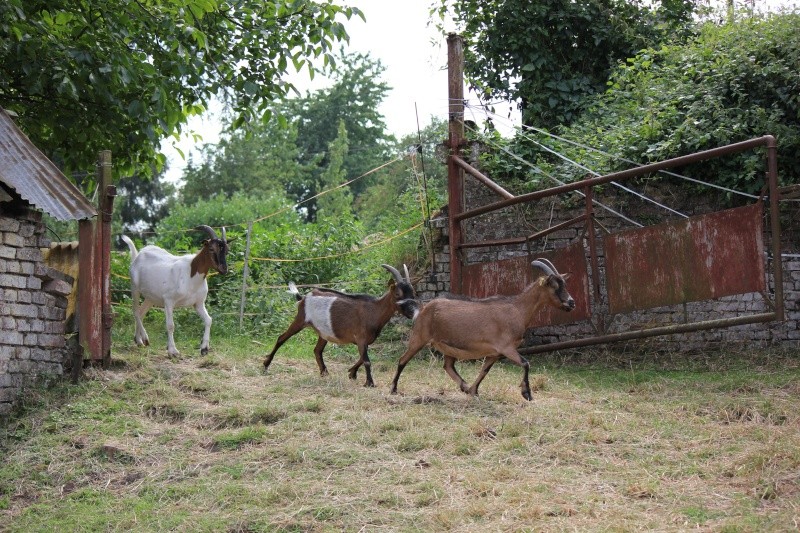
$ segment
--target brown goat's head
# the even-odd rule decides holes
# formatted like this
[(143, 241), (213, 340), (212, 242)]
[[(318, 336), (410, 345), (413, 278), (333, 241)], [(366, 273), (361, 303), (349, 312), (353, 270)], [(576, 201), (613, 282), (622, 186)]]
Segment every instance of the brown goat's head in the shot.
[(539, 279), (539, 283), (548, 286), (550, 298), (549, 304), (553, 307), (566, 311), (571, 311), (575, 308), (575, 304), (574, 300), (567, 290), (565, 281), (569, 278), (569, 274), (559, 274), (553, 265), (548, 260), (539, 258), (531, 263), (533, 267), (541, 269), (547, 276)]
[(227, 274), (228, 270), (227, 260), (228, 248), (228, 243), (226, 239), (226, 232), (224, 226), (222, 229), (222, 238), (219, 238), (212, 228), (206, 225), (199, 225), (196, 229), (203, 231), (211, 237), (203, 242), (203, 246), (207, 249), (213, 267), (221, 274)]
[(381, 265), (392, 274), (393, 278), (389, 283), (389, 290), (392, 291), (396, 302), (397, 310), (399, 312), (407, 318), (414, 319), (419, 312), (420, 306), (411, 283), (407, 267), (404, 264), (405, 280), (396, 269), (386, 264)]

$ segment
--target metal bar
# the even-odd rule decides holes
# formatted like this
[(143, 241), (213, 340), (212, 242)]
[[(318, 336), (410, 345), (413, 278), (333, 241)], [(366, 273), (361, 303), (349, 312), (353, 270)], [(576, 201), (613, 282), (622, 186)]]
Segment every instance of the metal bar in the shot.
[[(587, 232), (589, 244), (591, 274), (593, 287), (594, 305), (599, 307), (601, 300), (601, 292), (600, 275), (597, 246), (596, 237), (596, 231), (594, 225), (593, 202), (593, 193), (591, 187), (586, 187), (585, 194), (587, 225)], [(606, 328), (604, 315), (601, 313), (597, 313), (597, 324), (594, 325), (600, 332), (605, 332)]]
[(526, 241), (538, 239), (560, 230), (577, 224), (586, 220), (587, 216), (588, 215), (584, 214), (569, 220), (533, 234), (525, 238)]
[(522, 244), (530, 241), (535, 240), (570, 226), (577, 224), (587, 219), (585, 214), (551, 227), (545, 230), (532, 234), (527, 237), (523, 237), (483, 241), (477, 242), (468, 242), (460, 244), (459, 249), (473, 248), (495, 246)]
[(493, 191), (507, 199), (516, 197), (498, 184), (470, 165), (460, 157), (453, 155), (451, 156), (456, 164), (464, 170)]
[(776, 140), (771, 136), (766, 136), (770, 138), (767, 143), (767, 162), (768, 168), (767, 175), (769, 187), (771, 241), (775, 299), (775, 309), (777, 320), (784, 321), (784, 310), (783, 283), (781, 251), (779, 209), (778, 205), (779, 199), (779, 194), (777, 182), (777, 147)]
[(548, 352), (563, 349), (568, 349), (613, 342), (646, 338), (655, 336), (675, 334), (756, 323), (775, 321), (777, 313), (764, 313), (749, 316), (715, 320), (638, 330), (570, 341), (547, 344), (520, 349), (519, 353), (527, 355)]
[(456, 163), (453, 156), (460, 150), (464, 135), (464, 110), (463, 79), (464, 63), (463, 38), (459, 35), (450, 33), (447, 38), (448, 48), (448, 83), (449, 105), (449, 142), (450, 156), (448, 160), (448, 187), (450, 274), (451, 293), (456, 294), (462, 294), (462, 271), (458, 248), (463, 239), (461, 222), (457, 217), (462, 212), (464, 204), (463, 171)]
[(456, 220), (460, 221), (516, 204), (565, 193), (614, 181), (627, 179), (677, 166), (681, 166), (707, 160), (712, 158), (748, 150), (760, 146), (767, 146), (771, 143), (775, 143), (774, 136), (766, 135), (762, 137), (667, 160), (605, 175), (558, 186), (548, 189), (534, 192), (489, 204), (450, 216)]

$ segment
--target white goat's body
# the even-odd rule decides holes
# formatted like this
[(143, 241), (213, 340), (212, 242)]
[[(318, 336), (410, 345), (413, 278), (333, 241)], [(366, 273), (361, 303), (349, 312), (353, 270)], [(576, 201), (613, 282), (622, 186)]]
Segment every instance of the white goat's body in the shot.
[(149, 345), (149, 338), (143, 324), (143, 317), (151, 307), (161, 307), (165, 310), (168, 341), (168, 355), (173, 356), (180, 355), (174, 341), (174, 322), (173, 313), (175, 308), (193, 307), (204, 323), (204, 332), (200, 347), (201, 354), (207, 353), (210, 341), (210, 332), (212, 320), (205, 307), (205, 302), (208, 292), (206, 273), (192, 266), (199, 254), (176, 256), (156, 246), (148, 245), (137, 252), (134, 243), (125, 235), (121, 237), (129, 247), (131, 255), (130, 271), (132, 299), (136, 330), (134, 339), (138, 346)]
[(200, 302), (204, 302), (207, 296), (208, 288), (205, 275), (198, 273), (191, 277), (191, 265), (194, 255), (176, 256), (156, 246), (148, 245), (139, 251), (136, 260), (132, 261), (130, 271), (132, 283), (136, 285), (141, 295), (155, 307), (165, 307), (169, 301), (176, 308), (193, 306)]

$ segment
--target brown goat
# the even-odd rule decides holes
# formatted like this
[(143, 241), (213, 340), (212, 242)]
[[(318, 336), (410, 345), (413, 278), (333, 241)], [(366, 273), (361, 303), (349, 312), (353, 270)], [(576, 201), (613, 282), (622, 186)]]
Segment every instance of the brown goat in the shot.
[[(397, 371), (391, 386), (391, 393), (396, 395), (399, 377), (405, 366), (427, 344), (444, 355), (444, 370), (459, 386), (462, 392), (477, 397), (479, 385), (495, 362), (503, 356), (523, 368), (523, 378), (520, 386), (523, 398), (532, 400), (529, 382), (529, 363), (516, 351), (526, 330), (534, 325), (532, 321), (539, 309), (546, 305), (568, 311), (574, 310), (575, 302), (566, 289), (565, 281), (569, 274), (560, 275), (548, 260), (538, 259), (532, 262), (532, 266), (541, 269), (545, 274), (526, 287), (521, 293), (511, 296), (495, 296), (483, 299), (455, 298), (439, 297), (425, 304), (414, 322), (406, 351), (399, 360)], [(486, 358), (474, 383), (470, 387), (457, 372), (454, 365), (456, 360), (474, 360)]]
[(384, 264), (383, 267), (392, 274), (393, 279), (389, 281), (388, 291), (379, 298), (362, 294), (348, 294), (333, 290), (316, 288), (302, 298), (293, 283), (289, 284), (290, 291), (299, 299), (297, 315), (292, 323), (284, 333), (279, 336), (274, 347), (263, 363), (266, 372), (276, 352), (285, 341), (306, 327), (312, 327), (319, 337), (313, 352), (322, 376), (329, 374), (321, 354), (329, 341), (338, 344), (355, 344), (359, 351), (359, 360), (349, 370), (349, 379), (356, 379), (358, 370), (363, 364), (366, 372), (365, 386), (374, 387), (370, 361), (367, 352), (367, 347), (375, 341), (382, 329), (396, 312), (413, 319), (420, 309), (406, 268), (404, 280), (395, 268)]

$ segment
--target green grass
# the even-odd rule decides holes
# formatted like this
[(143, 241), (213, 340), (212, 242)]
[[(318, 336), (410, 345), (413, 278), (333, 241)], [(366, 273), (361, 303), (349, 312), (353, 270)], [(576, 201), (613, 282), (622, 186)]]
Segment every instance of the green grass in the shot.
[[(607, 352), (556, 354), (531, 358), (534, 401), (526, 402), (519, 393), (520, 369), (498, 363), (481, 386), (480, 399), (461, 394), (434, 356), (420, 354), (403, 372), (397, 396), (387, 394), (406, 331), (401, 325), (370, 349), (377, 388), (363, 388), (364, 372), (353, 382), (346, 375), (356, 356), (356, 348), (329, 346), (326, 359), (331, 375), (320, 378), (312, 353), (314, 336), (304, 333), (285, 344), (265, 376), (260, 365), (275, 339), (212, 336), (212, 353), (201, 358), (194, 333), (175, 331), (181, 358), (166, 357), (164, 327), (155, 318), (147, 323), (153, 346), (136, 348), (124, 323), (115, 328), (112, 369), (90, 368), (77, 386), (64, 381), (46, 390), (30, 390), (19, 412), (0, 429), (0, 530), (7, 531), (468, 531), (639, 531), (644, 530), (795, 531), (800, 511), (800, 352), (772, 351), (672, 356)], [(461, 364), (458, 369), (469, 382), (477, 373), (479, 364)]]

